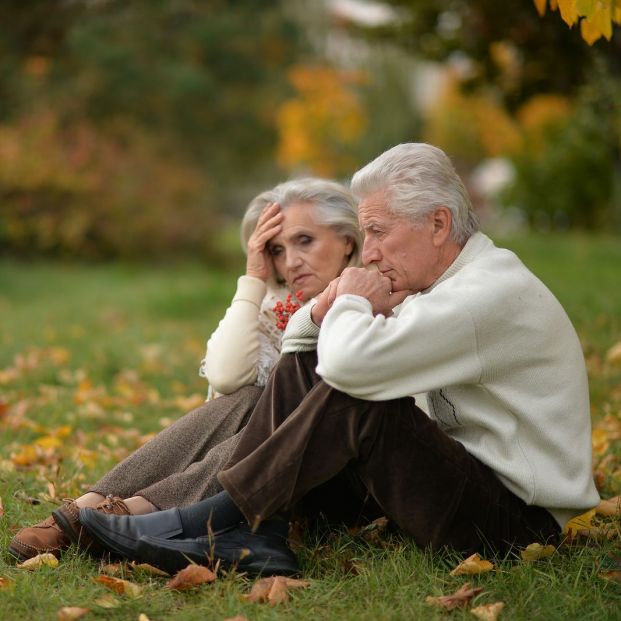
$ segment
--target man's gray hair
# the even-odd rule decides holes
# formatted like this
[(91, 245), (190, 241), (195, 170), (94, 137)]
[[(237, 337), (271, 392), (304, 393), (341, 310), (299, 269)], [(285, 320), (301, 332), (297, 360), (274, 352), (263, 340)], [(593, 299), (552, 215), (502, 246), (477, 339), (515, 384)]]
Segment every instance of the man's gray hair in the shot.
[(278, 202), (283, 210), (293, 203), (308, 203), (313, 205), (313, 218), (318, 225), (328, 226), (334, 230), (337, 235), (351, 239), (353, 243), (353, 250), (347, 266), (359, 266), (361, 261), (362, 235), (358, 222), (357, 200), (343, 185), (333, 181), (310, 177), (291, 180), (280, 184), (270, 190), (264, 191), (253, 199), (247, 207), (241, 226), (241, 240), (243, 249), (246, 253), (248, 241), (256, 227), (260, 215), (269, 203)]
[(360, 199), (379, 191), (384, 192), (389, 209), (396, 215), (409, 218), (417, 223), (438, 207), (443, 206), (449, 209), (452, 215), (451, 238), (462, 246), (474, 232), (479, 231), (479, 223), (464, 185), (448, 157), (441, 149), (425, 143), (404, 143), (389, 149), (354, 174), (351, 185), (353, 193)]

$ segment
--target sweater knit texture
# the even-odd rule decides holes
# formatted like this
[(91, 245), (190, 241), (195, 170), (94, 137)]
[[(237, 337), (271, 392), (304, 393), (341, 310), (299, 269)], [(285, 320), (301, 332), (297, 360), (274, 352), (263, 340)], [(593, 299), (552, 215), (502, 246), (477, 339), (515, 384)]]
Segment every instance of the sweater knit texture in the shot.
[(462, 444), (474, 456), (494, 470), (505, 486), (527, 503), (545, 507), (562, 526), (573, 517), (597, 505), (599, 498), (592, 478), (590, 413), (587, 376), (581, 345), (566, 312), (548, 288), (528, 270), (513, 252), (497, 248), (487, 236), (478, 232), (470, 238), (456, 260), (430, 288), (406, 299), (390, 317), (374, 316), (369, 301), (357, 295), (339, 295), (319, 328), (310, 320), (310, 304), (291, 319), (283, 340), (283, 353), (318, 348), (318, 373), (330, 385), (360, 399), (385, 400), (426, 392), (428, 413), (447, 434)]

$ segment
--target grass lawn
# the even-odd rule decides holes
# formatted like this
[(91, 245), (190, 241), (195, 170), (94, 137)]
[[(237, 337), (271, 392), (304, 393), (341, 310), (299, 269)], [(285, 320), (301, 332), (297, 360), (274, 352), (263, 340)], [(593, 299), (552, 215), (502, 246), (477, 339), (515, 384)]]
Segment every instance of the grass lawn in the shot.
[[(621, 543), (619, 519), (610, 519), (612, 538), (590, 537), (561, 547), (550, 557), (532, 563), (503, 561), (491, 572), (468, 576), (449, 575), (459, 559), (432, 555), (395, 536), (340, 532), (320, 541), (309, 536), (297, 551), (311, 587), (293, 592), (291, 601), (272, 608), (242, 600), (252, 583), (237, 575), (223, 576), (213, 584), (186, 593), (164, 589), (165, 579), (125, 569), (122, 576), (143, 587), (141, 598), (116, 595), (92, 579), (101, 574), (100, 562), (71, 548), (57, 567), (30, 572), (17, 568), (4, 550), (17, 527), (46, 518), (64, 497), (74, 497), (147, 438), (203, 400), (207, 386), (197, 373), (206, 338), (215, 326), (233, 292), (235, 276), (192, 265), (168, 267), (113, 265), (90, 266), (0, 261), (0, 591), (0, 620), (55, 620), (61, 606), (80, 606), (91, 610), (85, 617), (136, 621), (142, 612), (152, 621), (168, 619), (222, 620), (244, 614), (251, 621), (265, 619), (352, 619), (359, 620), (473, 618), (470, 607), (502, 601), (505, 605), (499, 619), (524, 620), (620, 619), (621, 581), (603, 579), (600, 572), (616, 569), (621, 577)], [(597, 480), (605, 497), (621, 493), (621, 367), (607, 363), (606, 352), (621, 339), (621, 240), (612, 238), (576, 236), (558, 237), (529, 236), (505, 241), (560, 299), (572, 319), (582, 341), (590, 376)], [(466, 582), (484, 589), (466, 608), (448, 613), (425, 603), (425, 597), (451, 594)], [(96, 603), (104, 595), (113, 595), (115, 607), (106, 609)]]

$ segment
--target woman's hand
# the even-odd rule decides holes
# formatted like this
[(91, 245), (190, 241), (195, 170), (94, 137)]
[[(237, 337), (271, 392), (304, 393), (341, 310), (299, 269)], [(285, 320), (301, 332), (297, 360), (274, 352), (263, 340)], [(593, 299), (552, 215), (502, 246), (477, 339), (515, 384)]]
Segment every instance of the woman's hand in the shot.
[(270, 276), (273, 270), (273, 264), (267, 245), (269, 241), (282, 230), (282, 222), (283, 216), (278, 203), (272, 203), (267, 205), (258, 219), (256, 228), (248, 240), (247, 253), (246, 275), (258, 278), (264, 281)]

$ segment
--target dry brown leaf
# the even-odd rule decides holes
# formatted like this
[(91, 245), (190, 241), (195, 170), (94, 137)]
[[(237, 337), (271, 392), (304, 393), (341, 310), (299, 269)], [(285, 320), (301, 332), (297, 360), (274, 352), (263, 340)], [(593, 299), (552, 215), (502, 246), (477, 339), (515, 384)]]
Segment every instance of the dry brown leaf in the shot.
[(105, 574), (109, 576), (115, 576), (122, 575), (125, 566), (121, 563), (114, 563), (112, 564), (107, 564), (103, 565), (100, 569), (101, 573)]
[(91, 609), (80, 607), (61, 607), (57, 613), (57, 617), (58, 621), (73, 621), (79, 619), (87, 614)]
[(474, 616), (483, 621), (496, 621), (501, 611), (504, 607), (504, 602), (494, 602), (496, 603), (481, 605), (476, 607), (470, 610), (470, 611)]
[(99, 598), (95, 599), (93, 603), (101, 608), (110, 609), (118, 607), (121, 605), (121, 601), (110, 593)]
[(598, 574), (601, 578), (618, 582), (621, 582), (621, 570), (611, 570), (609, 571), (603, 571)]
[(200, 585), (214, 582), (217, 579), (215, 573), (206, 567), (199, 565), (191, 564), (178, 572), (173, 578), (166, 583), (166, 588), (178, 590), (184, 590), (193, 588)]
[(2, 497), (0, 497), (0, 517), (4, 516), (4, 509), (2, 499)]
[(427, 604), (441, 607), (447, 610), (451, 610), (458, 607), (465, 607), (473, 597), (483, 591), (482, 587), (471, 588), (470, 583), (465, 583), (456, 591), (452, 595), (440, 596), (427, 596), (425, 600)]
[(289, 594), (285, 578), (281, 576), (276, 576), (272, 585), (267, 595), (267, 600), (270, 607), (272, 607), (289, 600)]
[(150, 621), (149, 617), (144, 613), (140, 613), (138, 619), (138, 621)]
[(8, 590), (12, 589), (15, 585), (14, 581), (8, 578), (1, 576), (0, 577), (0, 590)]
[(270, 606), (274, 606), (282, 602), (287, 601), (289, 597), (288, 593), (289, 589), (296, 588), (305, 588), (310, 586), (310, 582), (281, 576), (273, 576), (258, 580), (253, 586), (249, 594), (241, 597), (249, 602), (258, 603), (268, 602)]
[(248, 620), (245, 616), (239, 615), (237, 615), (237, 616), (225, 619), (224, 621), (248, 621)]
[(170, 574), (158, 568), (146, 563), (137, 564), (133, 562), (129, 566), (135, 571), (154, 576), (168, 577)]
[(17, 568), (25, 569), (31, 571), (33, 571), (45, 566), (50, 567), (57, 567), (59, 563), (58, 559), (54, 555), (50, 553), (44, 553), (31, 558), (17, 565)]
[(141, 597), (143, 588), (136, 584), (122, 579), (104, 575), (100, 575), (92, 580), (101, 584), (118, 594), (124, 594), (132, 598), (136, 598)]
[(533, 543), (528, 545), (525, 549), (520, 552), (520, 555), (523, 561), (529, 562), (534, 561), (551, 556), (556, 550), (553, 545), (544, 545), (537, 543)]
[(595, 510), (598, 515), (609, 516), (617, 516), (621, 515), (621, 496), (617, 496), (609, 499), (602, 500)]
[(489, 561), (481, 559), (479, 554), (475, 553), (463, 561), (449, 573), (453, 576), (464, 575), (470, 575), (482, 573), (490, 571), (494, 569), (494, 565)]

